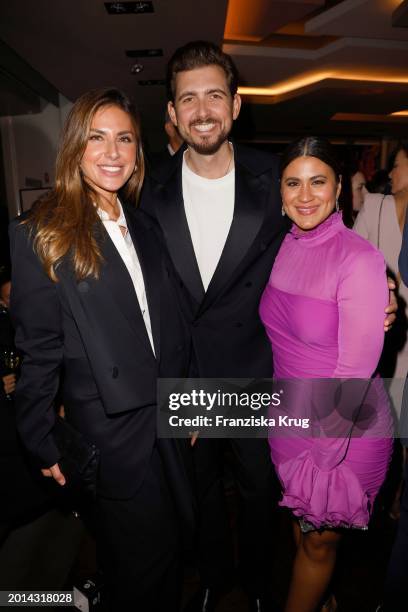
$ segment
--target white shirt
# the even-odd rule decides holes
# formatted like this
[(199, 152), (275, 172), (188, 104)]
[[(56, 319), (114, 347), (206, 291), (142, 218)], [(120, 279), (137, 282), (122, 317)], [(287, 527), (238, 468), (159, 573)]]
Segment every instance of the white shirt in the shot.
[(226, 175), (218, 179), (212, 179), (204, 178), (194, 173), (188, 166), (184, 156), (182, 170), (182, 183), (184, 206), (190, 233), (200, 273), (205, 290), (207, 290), (220, 258), (231, 226), (234, 211), (235, 189), (235, 168)]
[[(99, 207), (97, 210), (98, 214), (102, 221), (104, 226), (124, 263), (131, 278), (136, 294), (152, 349), (155, 355), (155, 352), (148, 306), (143, 276), (139, 260), (128, 229), (126, 219), (121, 204), (118, 199), (119, 212), (119, 218), (115, 221), (110, 219), (108, 213)], [(121, 227), (125, 229), (123, 234)]]

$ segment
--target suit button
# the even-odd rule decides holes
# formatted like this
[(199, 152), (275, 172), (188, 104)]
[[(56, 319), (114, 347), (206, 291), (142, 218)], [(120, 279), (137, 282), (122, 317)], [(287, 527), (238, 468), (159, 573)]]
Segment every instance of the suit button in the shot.
[(249, 282), (245, 283), (245, 287), (248, 288), (252, 287), (252, 283), (253, 284), (251, 281), (247, 281)]
[(243, 323), (239, 322), (238, 322), (234, 325), (237, 327), (243, 327)]
[(199, 321), (193, 321), (192, 326), (195, 327), (199, 327), (200, 323)]
[(260, 249), (261, 251), (265, 251), (267, 248), (267, 244), (265, 242), (261, 242), (260, 245)]
[(183, 351), (184, 348), (183, 345), (179, 345), (178, 344), (177, 349), (179, 352)]
[(78, 291), (82, 293), (85, 293), (89, 291), (89, 286), (87, 282), (86, 281), (82, 281), (78, 283), (77, 288), (78, 286)]
[(113, 379), (117, 379), (119, 375), (119, 372), (118, 367), (114, 366), (112, 369), (112, 377)]

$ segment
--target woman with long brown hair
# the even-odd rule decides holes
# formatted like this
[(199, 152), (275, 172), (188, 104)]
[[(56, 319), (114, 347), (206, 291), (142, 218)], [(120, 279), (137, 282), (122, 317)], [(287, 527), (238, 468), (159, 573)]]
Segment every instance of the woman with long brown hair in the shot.
[[(117, 89), (102, 89), (86, 93), (74, 104), (64, 128), (57, 159), (55, 189), (22, 220), (18, 218), (11, 226), (13, 277), (12, 306), (16, 329), (16, 343), (23, 356), (21, 377), (16, 390), (17, 421), (22, 438), (44, 474), (64, 486), (70, 483), (55, 428), (54, 400), (60, 384), (67, 420), (99, 453), (99, 469), (96, 481), (95, 526), (99, 559), (108, 590), (110, 610), (178, 610), (178, 534), (164, 453), (172, 462), (173, 474), (179, 469), (172, 447), (161, 447), (156, 437), (156, 381), (158, 375), (173, 377), (185, 376), (188, 357), (183, 325), (173, 293), (171, 268), (162, 251), (151, 221), (118, 199), (119, 189), (129, 202), (135, 204), (142, 185), (144, 170), (139, 121), (130, 101)], [(166, 312), (165, 331), (162, 315)]]

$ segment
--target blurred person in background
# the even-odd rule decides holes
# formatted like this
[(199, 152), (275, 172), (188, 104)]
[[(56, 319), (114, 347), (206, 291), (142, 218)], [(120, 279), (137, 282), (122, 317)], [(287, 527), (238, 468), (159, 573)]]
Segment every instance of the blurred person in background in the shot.
[(164, 124), (164, 130), (167, 136), (168, 141), (165, 148), (161, 151), (157, 152), (149, 153), (147, 159), (147, 164), (148, 168), (154, 169), (172, 158), (184, 144), (184, 141), (175, 125), (171, 121), (168, 111), (166, 109)]
[(15, 419), (14, 392), (19, 369), (10, 372), (10, 356), (17, 353), (14, 343), (14, 331), (10, 316), (10, 292), (11, 288), (10, 275), (5, 267), (0, 273), (0, 374), (2, 383), (0, 387), (0, 488), (2, 492), (2, 502), (0, 506), (0, 545), (4, 542), (13, 529), (29, 521), (38, 516), (48, 508), (48, 496), (44, 488), (38, 482), (38, 474), (33, 474), (17, 434)]
[(1, 361), (3, 388), (6, 395), (10, 394), (15, 391), (16, 375), (17, 374), (8, 372), (4, 362), (4, 355), (6, 350), (14, 348), (14, 332), (10, 318), (9, 312), (10, 304), (10, 296), (11, 286), (10, 275), (4, 267), (0, 272), (0, 345), (2, 352)]
[(359, 212), (363, 204), (365, 195), (367, 194), (366, 181), (364, 174), (359, 168), (359, 164), (356, 162), (351, 162), (345, 165), (342, 172), (342, 191), (339, 197), (339, 201), (343, 216), (343, 221), (348, 228), (352, 227), (355, 219)]
[(389, 170), (381, 169), (376, 171), (372, 178), (367, 184), (367, 189), (369, 193), (376, 194), (390, 195), (390, 183)]
[(386, 261), (389, 275), (394, 278), (397, 284), (399, 305), (396, 322), (386, 338), (384, 349), (380, 365), (380, 373), (385, 378), (394, 378), (389, 389), (398, 415), (401, 405), (403, 382), (408, 370), (408, 353), (407, 332), (408, 310), (408, 288), (400, 276), (398, 269), (398, 259), (402, 242), (402, 231), (404, 226), (408, 199), (408, 143), (401, 143), (393, 154), (393, 161), (389, 175), (391, 182), (391, 196), (384, 193), (368, 193), (365, 197), (363, 205), (354, 224), (354, 230), (363, 237), (367, 239), (382, 252)]
[[(368, 240), (382, 252), (386, 261), (388, 273), (397, 283), (398, 310), (396, 323), (386, 336), (382, 355), (379, 366), (380, 375), (389, 380), (389, 391), (397, 417), (400, 416), (404, 382), (408, 369), (408, 349), (407, 334), (408, 312), (408, 288), (398, 271), (398, 259), (402, 242), (402, 233), (405, 221), (408, 198), (408, 142), (399, 144), (391, 157), (389, 174), (391, 194), (389, 194), (389, 188), (385, 187), (382, 193), (367, 193), (362, 207), (355, 221), (354, 230)], [(383, 493), (383, 503), (391, 518), (395, 519), (399, 518), (403, 465), (405, 454), (398, 440), (395, 440), (392, 464)]]

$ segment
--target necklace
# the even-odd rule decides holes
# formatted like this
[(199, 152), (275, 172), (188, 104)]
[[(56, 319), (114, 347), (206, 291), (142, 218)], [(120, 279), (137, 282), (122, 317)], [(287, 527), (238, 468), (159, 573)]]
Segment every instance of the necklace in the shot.
[[(230, 170), (231, 164), (234, 158), (234, 150), (232, 145), (228, 140), (228, 144), (230, 151), (230, 155), (227, 167), (223, 174), (216, 178), (222, 178), (228, 174)], [(189, 164), (191, 170), (200, 176), (201, 176), (200, 173), (194, 171), (194, 165), (190, 163), (192, 162), (190, 149), (189, 148), (187, 152)]]
[(226, 176), (229, 172), (232, 160), (233, 160), (234, 155), (234, 151), (232, 146), (230, 142), (228, 142), (228, 145), (230, 149), (230, 157), (227, 168), (223, 176)]

